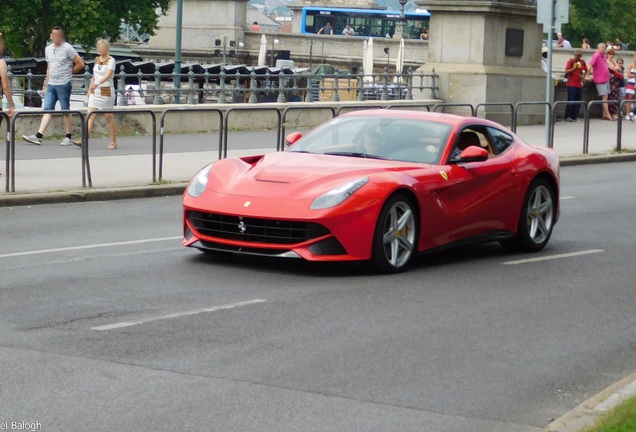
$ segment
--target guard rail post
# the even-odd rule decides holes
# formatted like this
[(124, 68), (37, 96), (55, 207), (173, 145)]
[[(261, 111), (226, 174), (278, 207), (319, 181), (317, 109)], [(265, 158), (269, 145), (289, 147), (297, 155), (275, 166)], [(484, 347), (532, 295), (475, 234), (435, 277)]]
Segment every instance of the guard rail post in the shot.
[[(591, 112), (591, 108), (596, 105), (611, 104), (616, 104), (620, 107), (620, 101), (614, 100), (603, 101), (601, 100), (593, 100), (588, 103), (587, 110), (588, 114), (586, 117), (586, 124), (583, 150), (583, 154), (589, 154), (589, 146), (590, 124), (591, 116), (589, 115)], [(621, 122), (620, 127), (622, 127), (622, 119), (619, 114), (619, 122)]]
[(10, 145), (11, 125), (11, 120), (9, 116), (5, 113), (0, 110), (0, 123), (6, 123), (5, 146), (6, 157), (5, 164), (5, 191), (9, 192), (10, 181), (9, 180), (11, 176), (10, 174), (11, 166), (10, 162), (11, 160), (11, 149)]
[[(518, 121), (518, 117), (519, 111), (522, 106), (542, 106), (550, 108), (551, 104), (545, 101), (522, 101), (515, 104), (514, 109), (513, 125), (510, 130), (514, 133), (516, 133)], [(548, 128), (552, 117), (551, 110), (548, 110), (548, 114), (550, 118), (546, 119), (546, 125)]]
[(232, 107), (225, 111), (224, 122), (223, 126), (222, 153), (223, 158), (227, 158), (228, 146), (229, 119), (232, 112), (243, 111), (272, 111), (276, 113), (278, 118), (277, 126), (277, 130), (276, 149), (278, 149), (281, 141), (281, 136), (282, 114), (280, 108), (268, 106), (264, 107), (254, 107), (248, 106), (246, 107)]
[(170, 108), (164, 111), (160, 119), (159, 157), (158, 168), (158, 180), (163, 181), (163, 169), (164, 147), (165, 126), (166, 116), (170, 113), (180, 112), (183, 113), (200, 113), (204, 112), (217, 113), (219, 116), (219, 131), (218, 154), (219, 159), (221, 159), (222, 153), (222, 142), (224, 124), (223, 119), (223, 111), (217, 108), (211, 107), (200, 107), (194, 108), (181, 107), (177, 108)]
[(336, 117), (336, 111), (335, 107), (331, 106), (323, 106), (319, 107), (309, 106), (287, 106), (283, 111), (280, 126), (280, 139), (277, 147), (277, 151), (284, 151), (285, 147), (286, 125), (287, 115), (290, 111), (297, 110), (295, 111), (312, 110), (330, 110), (332, 118)]
[[(91, 84), (92, 75), (90, 74), (90, 70), (88, 65), (85, 65), (84, 80), (84, 88), (88, 94), (90, 87), (90, 82)], [(87, 98), (84, 102), (84, 107), (88, 106), (88, 101)]]
[(437, 108), (439, 107), (443, 108), (447, 107), (462, 108), (469, 108), (471, 113), (471, 116), (474, 117), (475, 115), (475, 108), (472, 104), (462, 103), (438, 103), (434, 105), (433, 104), (432, 112), (437, 112)]
[(588, 107), (586, 102), (582, 101), (557, 101), (552, 104), (552, 109), (550, 127), (550, 138), (549, 147), (554, 149), (554, 139), (556, 120), (556, 110), (559, 106), (566, 105), (581, 105), (584, 109), (584, 138), (585, 136), (585, 120), (588, 116)]
[(163, 104), (163, 100), (161, 97), (161, 74), (159, 70), (159, 65), (155, 65), (154, 79), (155, 77), (154, 93), (153, 104), (156, 105), (161, 105)]
[(118, 96), (119, 100), (117, 102), (117, 106), (127, 106), (128, 102), (126, 96), (126, 75), (125, 70), (123, 64), (120, 68), (118, 84)]
[[(88, 124), (88, 120), (94, 115), (107, 114), (124, 114), (128, 115), (135, 114), (150, 114), (152, 121), (152, 182), (156, 182), (156, 166), (157, 144), (156, 135), (157, 137), (157, 124), (156, 115), (154, 111), (150, 109), (138, 109), (120, 110), (114, 109), (112, 110), (104, 110), (94, 111), (87, 116), (86, 120), (86, 124)], [(81, 147), (86, 154), (86, 162), (88, 177), (88, 181), (89, 187), (92, 187), (92, 179), (90, 175), (89, 150), (89, 144), (88, 128), (86, 128), (86, 135), (84, 143), (86, 144)]]
[[(10, 151), (9, 149), (10, 161), (9, 168), (10, 186), (8, 192), (15, 192), (15, 179), (16, 175), (15, 168), (16, 155), (15, 148), (16, 137), (15, 134), (17, 120), (23, 117), (39, 117), (49, 113), (54, 116), (67, 115), (77, 115), (81, 121), (81, 135), (83, 138), (86, 132), (85, 121), (85, 115), (81, 111), (73, 110), (58, 111), (52, 110), (40, 110), (36, 111), (17, 111), (13, 116), (9, 127), (10, 131)], [(84, 178), (82, 178), (82, 187), (85, 187)], [(84, 159), (82, 156), (81, 161), (84, 166)]]
[(253, 104), (257, 103), (258, 99), (256, 94), (257, 90), (256, 75), (254, 71), (252, 70), (250, 74), (250, 96), (248, 102), (248, 103)]
[(333, 88), (332, 101), (334, 102), (338, 102), (340, 101), (339, 90), (339, 75), (337, 71), (335, 71), (334, 76), (334, 84)]
[[(491, 102), (489, 103), (480, 103), (475, 106), (475, 116), (478, 116), (480, 108), (495, 107), (503, 107), (510, 108), (510, 122), (511, 128), (514, 121), (514, 106), (512, 103), (504, 102)], [(500, 114), (498, 113), (489, 113), (492, 114)]]

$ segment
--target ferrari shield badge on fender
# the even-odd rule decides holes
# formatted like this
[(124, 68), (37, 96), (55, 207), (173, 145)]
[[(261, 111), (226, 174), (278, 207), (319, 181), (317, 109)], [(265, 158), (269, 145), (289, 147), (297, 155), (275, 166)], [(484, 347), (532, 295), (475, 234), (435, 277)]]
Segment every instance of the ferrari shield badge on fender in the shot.
[(448, 179), (448, 174), (444, 171), (439, 171), (440, 174), (443, 179), (447, 181)]

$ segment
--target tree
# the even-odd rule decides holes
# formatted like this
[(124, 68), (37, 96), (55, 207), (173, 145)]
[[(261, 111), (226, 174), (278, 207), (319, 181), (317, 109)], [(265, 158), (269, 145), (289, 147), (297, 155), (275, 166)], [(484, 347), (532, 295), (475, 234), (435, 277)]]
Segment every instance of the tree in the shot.
[(570, 23), (564, 26), (563, 31), (568, 40), (573, 41), (576, 46), (580, 46), (580, 41), (584, 38), (590, 39), (594, 47), (597, 43), (609, 40), (613, 41), (618, 36), (625, 42), (636, 44), (636, 9), (634, 5), (634, 0), (608, 0), (604, 1), (592, 0), (570, 0)]
[(64, 28), (69, 41), (87, 47), (93, 47), (97, 39), (102, 37), (114, 39), (119, 35), (119, 29), (122, 21), (139, 27), (139, 32), (153, 35), (157, 28), (160, 15), (166, 13), (172, 0), (2, 0), (0, 7), (0, 30), (4, 35), (6, 44), (16, 57), (25, 56), (41, 57), (50, 35), (50, 31), (53, 26), (60, 26)]

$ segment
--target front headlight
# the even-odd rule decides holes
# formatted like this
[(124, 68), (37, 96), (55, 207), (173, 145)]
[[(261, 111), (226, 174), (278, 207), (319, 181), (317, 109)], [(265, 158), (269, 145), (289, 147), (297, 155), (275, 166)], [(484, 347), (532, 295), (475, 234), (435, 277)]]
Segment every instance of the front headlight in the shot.
[(187, 193), (191, 196), (197, 198), (204, 192), (207, 186), (208, 182), (208, 177), (213, 164), (210, 164), (202, 169), (193, 179), (190, 184), (188, 188)]
[(315, 199), (310, 206), (310, 209), (316, 210), (319, 209), (325, 209), (337, 206), (343, 202), (368, 182), (368, 177), (364, 177), (350, 182), (328, 192)]

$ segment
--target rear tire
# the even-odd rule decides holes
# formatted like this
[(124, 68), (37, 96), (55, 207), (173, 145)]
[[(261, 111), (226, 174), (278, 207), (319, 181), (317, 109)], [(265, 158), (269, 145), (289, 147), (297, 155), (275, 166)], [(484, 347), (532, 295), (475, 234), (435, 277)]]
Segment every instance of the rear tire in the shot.
[(537, 252), (543, 249), (547, 244), (550, 239), (556, 219), (556, 203), (555, 192), (549, 182), (544, 179), (540, 178), (533, 181), (527, 191), (522, 208), (518, 225), (517, 235), (513, 238), (501, 241), (500, 243), (505, 249), (516, 251)]
[(374, 235), (372, 261), (375, 270), (385, 273), (397, 273), (406, 269), (417, 251), (418, 238), (418, 222), (416, 213), (410, 200), (403, 195), (395, 195), (386, 202), (378, 218)]

